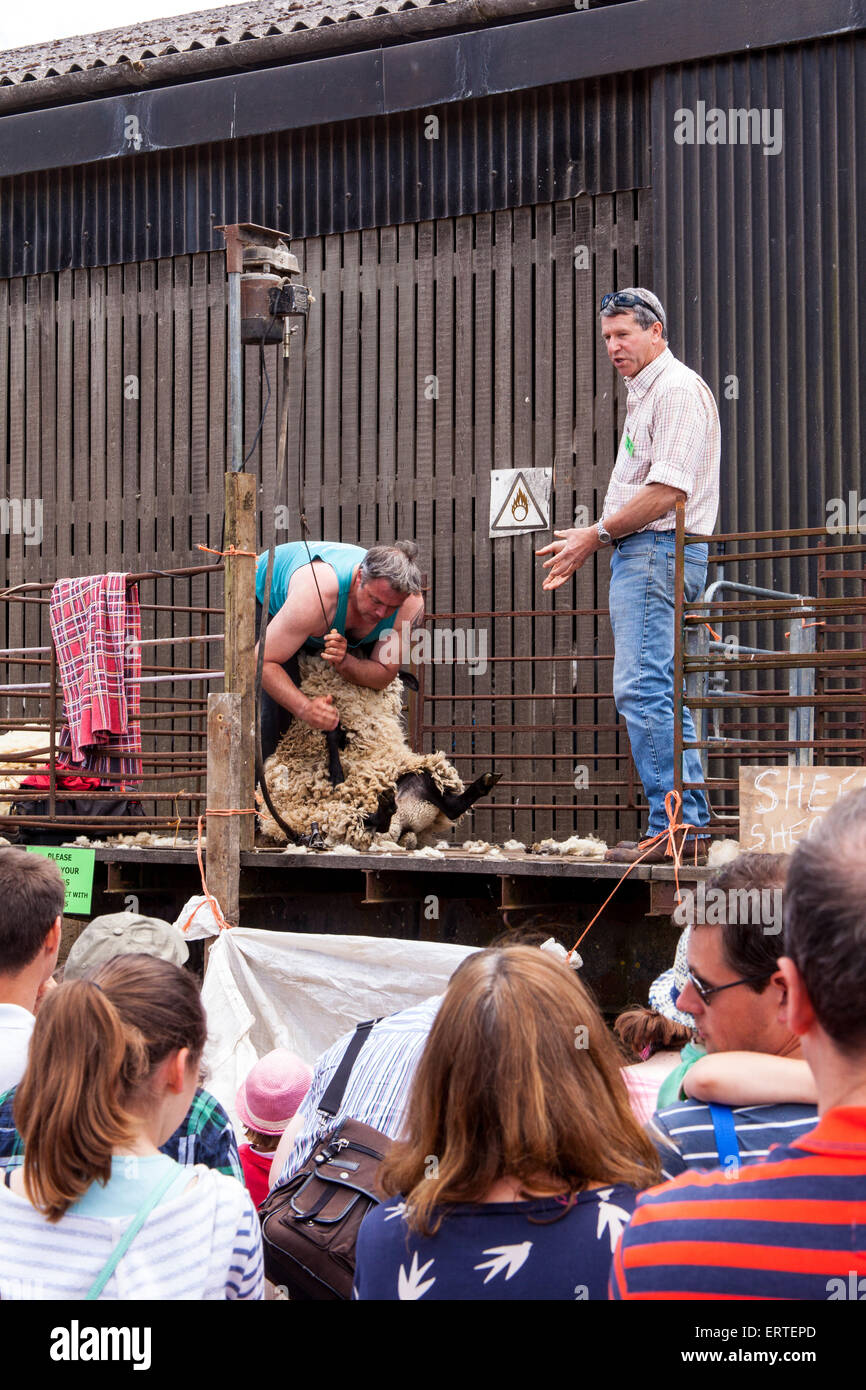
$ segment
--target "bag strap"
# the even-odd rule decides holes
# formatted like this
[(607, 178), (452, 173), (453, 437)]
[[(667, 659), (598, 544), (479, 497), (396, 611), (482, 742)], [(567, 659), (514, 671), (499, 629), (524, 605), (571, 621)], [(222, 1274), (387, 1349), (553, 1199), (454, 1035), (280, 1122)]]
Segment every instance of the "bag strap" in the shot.
[(709, 1103), (709, 1110), (713, 1125), (720, 1165), (727, 1170), (739, 1167), (739, 1144), (731, 1106)]
[(317, 1108), (319, 1113), (331, 1118), (336, 1114), (342, 1101), (352, 1068), (374, 1025), (379, 1020), (371, 1020), (358, 1024), (338, 1066)]
[(117, 1266), (148, 1217), (174, 1182), (178, 1179), (177, 1171), (169, 1171), (152, 1190), (115, 1247), (111, 1255), (85, 1297), (85, 1301), (98, 1300)]

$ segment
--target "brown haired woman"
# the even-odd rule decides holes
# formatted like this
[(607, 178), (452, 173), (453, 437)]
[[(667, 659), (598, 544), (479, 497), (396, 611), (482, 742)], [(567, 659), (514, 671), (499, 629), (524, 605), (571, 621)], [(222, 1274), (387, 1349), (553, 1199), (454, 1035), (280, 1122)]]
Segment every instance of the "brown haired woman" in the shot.
[(171, 963), (143, 955), (123, 955), (108, 962), (87, 979), (64, 983), (45, 1000), (35, 1022), (27, 1069), (15, 1096), (14, 1117), (25, 1146), (23, 1168), (7, 1171), (0, 1193), (0, 1298), (61, 1299), (255, 1299), (263, 1297), (262, 1255), (258, 1218), (248, 1194), (237, 1180), (203, 1166), (184, 1167), (158, 1151), (185, 1116), (196, 1088), (207, 1025), (194, 977)]
[(605, 1299), (613, 1251), (639, 1192), (661, 1177), (654, 1147), (639, 1128), (630, 1109), (615, 1046), (593, 1001), (572, 971), (538, 950), (520, 946), (478, 952), (458, 967), (440, 1007), (414, 1081), (407, 1119), (407, 1139), (394, 1147), (382, 1167), (383, 1190), (402, 1198), (371, 1209), (358, 1236), (355, 1294), (360, 1299)]

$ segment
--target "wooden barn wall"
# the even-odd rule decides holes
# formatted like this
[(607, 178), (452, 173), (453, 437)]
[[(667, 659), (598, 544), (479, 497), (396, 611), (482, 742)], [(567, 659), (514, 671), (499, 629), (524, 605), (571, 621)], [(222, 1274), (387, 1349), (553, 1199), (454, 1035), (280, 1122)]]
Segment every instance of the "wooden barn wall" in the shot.
[[(653, 285), (666, 306), (673, 352), (705, 377), (718, 401), (722, 435), (719, 528), (720, 532), (824, 526), (832, 498), (866, 497), (862, 408), (866, 336), (863, 284), (863, 229), (866, 218), (866, 184), (860, 175), (866, 122), (866, 38), (859, 34), (658, 69), (651, 80), (651, 132), (654, 227)], [(678, 143), (673, 134), (682, 111), (766, 111), (777, 139), (769, 154), (757, 143)], [(728, 579), (782, 591), (815, 594), (821, 590), (816, 563), (800, 556), (726, 565)], [(745, 645), (775, 649), (786, 646), (785, 623), (740, 624), (736, 634)], [(758, 711), (730, 711), (729, 717), (755, 719), (758, 737), (772, 739), (785, 712), (768, 707)], [(776, 671), (742, 673), (739, 688), (765, 692), (785, 684)], [(714, 774), (736, 778), (737, 763), (713, 761)]]
[[(42, 540), (33, 545), (24, 534), (0, 534), (0, 584), (4, 586), (107, 571), (150, 571), (214, 562), (195, 548), (199, 542), (218, 548), (222, 521), (226, 440), (226, 286), (223, 256), (201, 256), (0, 281), (0, 486), (4, 499), (42, 499)], [(147, 581), (140, 586), (143, 638), (174, 638), (222, 631), (222, 617), (202, 611), (222, 604), (222, 575)], [(202, 739), (181, 737), (183, 730), (204, 728), (202, 720), (167, 716), (222, 685), (188, 681), (144, 687), (143, 750), (184, 754), (205, 748)], [(50, 641), (47, 606), (11, 601), (0, 606), (0, 647), (42, 647)], [(158, 675), (158, 667), (221, 669), (221, 644), (144, 649), (142, 674)], [(47, 671), (13, 662), (0, 661), (0, 684), (47, 680)], [(37, 705), (8, 695), (0, 704), (0, 714), (8, 718), (34, 715)], [(147, 783), (151, 790), (203, 789), (203, 781), (184, 776), (179, 781)], [(162, 804), (166, 814), (190, 811)], [(47, 716), (47, 698), (38, 708)]]
[[(467, 615), (436, 626), (475, 628), (487, 645), (487, 668), (473, 676), (467, 665), (435, 665), (426, 672), (437, 732), (424, 737), (454, 757), (466, 781), (490, 766), (504, 775), (494, 800), (475, 811), (474, 832), (488, 838), (561, 836), (593, 828), (595, 805), (627, 803), (635, 782), (611, 698), (611, 637), (607, 618), (566, 616), (564, 608), (606, 609), (608, 560), (580, 571), (575, 589), (543, 596), (536, 536), (488, 539), (490, 470), (511, 467), (556, 467), (554, 524), (571, 525), (577, 504), (597, 515), (616, 448), (623, 402), (597, 332), (597, 299), (611, 284), (637, 282), (648, 263), (648, 202), (642, 194), (622, 193), (320, 237), (294, 243), (315, 301), (305, 350), (295, 337), (287, 491), (275, 497), (278, 355), (249, 347), (245, 358), (245, 448), (253, 443), (270, 380), (272, 398), (248, 466), (260, 477), (263, 539), (277, 522), (277, 542), (297, 536), (298, 482), (312, 534), (365, 544), (414, 535), (429, 579), (428, 609)], [(226, 451), (226, 282), (221, 252), (0, 281), (0, 436), (3, 496), (44, 499), (44, 536), (38, 547), (9, 534), (3, 584), (104, 570), (167, 568), (201, 563), (198, 543), (220, 548)], [(34, 645), (40, 640), (38, 608), (8, 604), (3, 646)], [(175, 583), (175, 603), (193, 607), (221, 601), (220, 585), (200, 578)], [(634, 813), (602, 811), (598, 829), (609, 838), (636, 830)], [(176, 613), (174, 632), (199, 631), (197, 616)], [(167, 636), (173, 617), (160, 614), (155, 633)], [(589, 268), (576, 267), (576, 249), (588, 248)], [(580, 766), (587, 767), (588, 787), (573, 785)], [(168, 602), (168, 583), (159, 581), (157, 598)], [(300, 420), (302, 359), (306, 391)]]

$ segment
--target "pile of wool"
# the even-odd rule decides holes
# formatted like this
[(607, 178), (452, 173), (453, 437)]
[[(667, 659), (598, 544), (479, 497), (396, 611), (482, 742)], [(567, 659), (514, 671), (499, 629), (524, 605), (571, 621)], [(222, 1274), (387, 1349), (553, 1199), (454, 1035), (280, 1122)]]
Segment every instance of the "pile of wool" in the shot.
[[(0, 735), (0, 792), (16, 792), (24, 778), (43, 768), (48, 761), (50, 746), (49, 730), (25, 730), (13, 729)], [(12, 801), (0, 801), (0, 814), (9, 814)], [(27, 760), (27, 756), (35, 753), (41, 756)]]
[(591, 835), (586, 837), (573, 836), (564, 841), (557, 841), (553, 839), (546, 839), (532, 846), (533, 852), (538, 853), (580, 858), (592, 860), (603, 860), (607, 846), (605, 842), (597, 837)]
[[(428, 770), (440, 790), (463, 791), (463, 783), (443, 753), (415, 754), (407, 745), (402, 714), (402, 683), (396, 679), (382, 691), (349, 684), (321, 657), (300, 654), (301, 688), (308, 697), (332, 695), (348, 740), (340, 755), (346, 781), (333, 787), (329, 778), (326, 735), (295, 718), (272, 756), (265, 761), (265, 772), (269, 793), (280, 815), (296, 834), (307, 835), (315, 822), (329, 846), (349, 844), (358, 849), (368, 849), (374, 836), (363, 821), (377, 810), (381, 793), (394, 786), (401, 774)], [(259, 812), (260, 831), (283, 843), (286, 838), (264, 805)]]
[[(731, 839), (713, 840), (709, 847), (707, 862), (707, 868), (717, 868), (739, 857), (742, 851), (738, 841)], [(688, 852), (686, 852), (685, 861), (688, 862)]]

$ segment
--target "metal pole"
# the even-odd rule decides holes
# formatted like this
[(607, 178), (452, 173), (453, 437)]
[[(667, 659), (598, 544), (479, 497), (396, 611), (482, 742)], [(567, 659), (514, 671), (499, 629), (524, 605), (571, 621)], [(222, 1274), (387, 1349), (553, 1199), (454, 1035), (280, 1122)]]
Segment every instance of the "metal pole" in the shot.
[(684, 688), (683, 633), (685, 540), (684, 502), (676, 502), (675, 558), (674, 669), (674, 789), (682, 798), (683, 790), (683, 722)]
[(240, 472), (243, 464), (243, 414), (241, 308), (240, 272), (228, 272), (228, 341), (230, 380), (230, 472)]
[(57, 727), (57, 666), (56, 649), (52, 636), (52, 641), (50, 653), (50, 694), (49, 737), (50, 741), (49, 754), (49, 815), (53, 819), (56, 813), (56, 749)]

